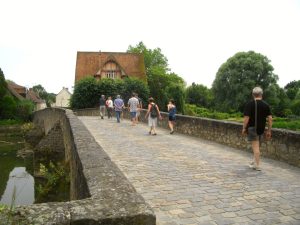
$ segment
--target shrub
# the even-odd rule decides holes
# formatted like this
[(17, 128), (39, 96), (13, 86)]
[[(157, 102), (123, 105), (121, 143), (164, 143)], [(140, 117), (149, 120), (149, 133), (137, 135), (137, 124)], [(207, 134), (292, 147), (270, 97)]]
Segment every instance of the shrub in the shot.
[(13, 97), (9, 95), (5, 95), (0, 103), (0, 110), (1, 108), (0, 114), (1, 112), (0, 117), (2, 119), (15, 119), (16, 117), (15, 112), (16, 114), (17, 104)]
[(98, 100), (101, 94), (95, 78), (91, 77), (87, 77), (87, 78), (81, 80), (76, 83), (74, 88), (74, 92), (70, 100), (70, 104), (72, 108), (78, 109), (83, 108), (91, 108), (96, 106), (98, 102)]
[(24, 121), (29, 121), (31, 116), (34, 109), (34, 104), (29, 100), (25, 100), (18, 102), (17, 105), (16, 117)]
[(89, 77), (81, 80), (75, 85), (74, 92), (71, 98), (71, 107), (76, 109), (85, 108), (90, 108), (98, 106), (99, 99), (102, 95), (114, 97), (119, 94), (127, 102), (133, 92), (138, 93), (140, 98), (144, 100), (144, 104), (149, 96), (149, 89), (147, 85), (142, 81), (137, 79), (131, 78), (127, 78), (123, 80), (117, 79), (116, 80), (112, 79), (105, 78), (98, 81), (94, 77)]
[(206, 108), (200, 107), (195, 106), (197, 105), (186, 104), (185, 107), (185, 112), (187, 115), (203, 117), (208, 118), (222, 120), (230, 119), (235, 118), (239, 118), (243, 115), (240, 113), (226, 113), (214, 111)]
[(293, 101), (291, 105), (291, 109), (293, 113), (294, 114), (300, 116), (300, 99), (297, 99)]

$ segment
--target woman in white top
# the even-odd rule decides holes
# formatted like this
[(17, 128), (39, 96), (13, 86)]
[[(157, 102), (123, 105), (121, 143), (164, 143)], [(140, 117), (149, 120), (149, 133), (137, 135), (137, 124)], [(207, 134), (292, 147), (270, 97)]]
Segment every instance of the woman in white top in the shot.
[(108, 117), (108, 119), (112, 118), (113, 106), (113, 102), (111, 97), (108, 97), (108, 100), (106, 102)]

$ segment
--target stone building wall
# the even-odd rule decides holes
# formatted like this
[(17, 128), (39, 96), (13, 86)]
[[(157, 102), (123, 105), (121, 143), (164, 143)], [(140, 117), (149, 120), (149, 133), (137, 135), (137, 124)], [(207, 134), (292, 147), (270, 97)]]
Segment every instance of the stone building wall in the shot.
[[(181, 115), (177, 115), (177, 119), (175, 128), (175, 132), (193, 136), (216, 142), (246, 151), (251, 151), (251, 147), (249, 144), (241, 134), (242, 124), (240, 123), (203, 118)], [(261, 150), (263, 156), (288, 163), (295, 166), (300, 167), (300, 132), (298, 132), (282, 129), (272, 129), (272, 139), (269, 141), (263, 141), (261, 145)], [(83, 109), (75, 111), (78, 116), (99, 116), (99, 109)], [(159, 122), (158, 126), (168, 129), (168, 113), (162, 113), (163, 120)], [(141, 113), (141, 118), (143, 122), (147, 122), (144, 117), (146, 111), (144, 109)], [(124, 117), (128, 119), (130, 118), (128, 111), (124, 112)]]

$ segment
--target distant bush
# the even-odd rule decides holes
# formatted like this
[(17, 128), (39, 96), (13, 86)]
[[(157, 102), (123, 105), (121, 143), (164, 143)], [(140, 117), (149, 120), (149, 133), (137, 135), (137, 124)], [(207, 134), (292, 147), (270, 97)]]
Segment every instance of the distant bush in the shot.
[(29, 121), (31, 116), (34, 109), (34, 104), (29, 100), (21, 100), (23, 101), (19, 101), (17, 104), (16, 118), (25, 121)]
[(0, 105), (1, 112), (0, 117), (2, 119), (16, 119), (16, 116), (17, 104), (13, 97), (9, 95), (5, 95), (1, 100)]
[(273, 119), (273, 128), (289, 129), (290, 130), (300, 131), (300, 117), (292, 117), (284, 118), (276, 117), (274, 118)]
[(186, 115), (202, 117), (214, 119), (224, 120), (232, 118), (237, 118), (242, 116), (242, 114), (240, 113), (227, 113), (219, 112), (205, 108), (201, 107), (197, 107), (196, 105), (188, 104), (186, 104), (185, 107), (185, 113)]
[(8, 125), (12, 125), (23, 124), (23, 121), (14, 119), (3, 119), (5, 120), (0, 120), (0, 124), (1, 126)]
[(79, 109), (82, 108), (92, 108), (98, 106), (100, 97), (101, 95), (105, 95), (106, 97), (110, 96), (114, 98), (119, 94), (127, 104), (127, 102), (133, 92), (137, 93), (142, 100), (143, 100), (145, 104), (149, 96), (149, 89), (147, 84), (140, 80), (132, 78), (127, 78), (122, 80), (118, 79), (111, 79), (105, 78), (98, 81), (92, 77), (88, 77), (83, 79), (76, 83), (73, 94), (71, 98), (71, 108)]
[(300, 99), (297, 99), (293, 101), (291, 105), (291, 109), (293, 113), (294, 114), (300, 116)]

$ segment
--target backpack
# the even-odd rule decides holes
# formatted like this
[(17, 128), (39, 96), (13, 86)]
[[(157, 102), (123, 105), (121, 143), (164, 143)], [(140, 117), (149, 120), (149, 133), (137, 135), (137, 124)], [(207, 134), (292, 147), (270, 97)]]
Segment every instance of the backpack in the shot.
[(156, 104), (154, 104), (151, 106), (150, 113), (151, 118), (156, 118), (158, 113), (157, 110)]

